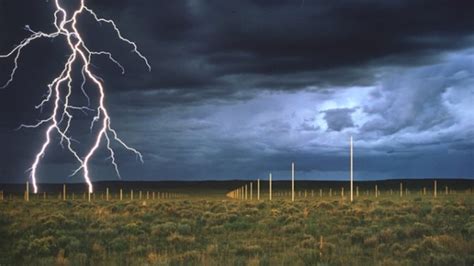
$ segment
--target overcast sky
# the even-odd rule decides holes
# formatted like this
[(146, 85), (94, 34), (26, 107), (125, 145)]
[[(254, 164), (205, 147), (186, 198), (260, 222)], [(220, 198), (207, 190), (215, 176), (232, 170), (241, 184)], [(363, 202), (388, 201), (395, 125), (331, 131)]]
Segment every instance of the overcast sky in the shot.
[[(298, 179), (339, 180), (348, 178), (349, 158), (349, 137), (353, 135), (355, 146), (355, 178), (361, 180), (395, 178), (458, 177), (473, 178), (474, 172), (474, 1), (419, 1), (415, 0), (397, 1), (364, 0), (356, 1), (247, 0), (233, 1), (207, 0), (170, 1), (130, 0), (86, 0), (86, 4), (100, 15), (115, 20), (125, 36), (135, 41), (152, 66), (151, 73), (129, 47), (117, 39), (108, 25), (95, 23), (89, 15), (82, 16), (79, 25), (87, 44), (94, 49), (110, 50), (126, 69), (125, 74), (105, 58), (93, 58), (93, 70), (104, 79), (112, 124), (125, 142), (141, 151), (144, 157), (144, 165), (132, 154), (115, 144), (120, 171), (124, 180), (159, 180), (252, 179), (266, 177), (271, 170), (276, 179), (288, 179), (291, 161), (296, 163)], [(51, 110), (46, 108), (40, 112), (33, 107), (40, 102), (49, 84), (62, 68), (69, 54), (63, 39), (36, 41), (23, 51), (15, 81), (7, 88), (0, 91), (0, 182), (24, 182), (28, 176), (27, 171), (43, 141), (45, 128), (15, 130), (21, 123), (32, 123), (47, 116)], [(34, 30), (53, 31), (53, 3), (47, 1), (17, 0), (0, 0), (0, 54), (6, 53), (28, 35), (23, 26), (28, 25)], [(82, 181), (82, 175), (67, 177), (77, 167), (71, 155), (61, 149), (57, 135), (38, 169), (40, 182)], [(92, 162), (92, 180), (118, 180), (104, 147)], [(85, 152), (92, 139), (87, 125), (93, 114), (86, 116), (79, 113), (72, 132), (80, 152)], [(7, 80), (13, 65), (12, 59), (0, 59), (0, 84)], [(79, 93), (73, 100), (83, 101)]]

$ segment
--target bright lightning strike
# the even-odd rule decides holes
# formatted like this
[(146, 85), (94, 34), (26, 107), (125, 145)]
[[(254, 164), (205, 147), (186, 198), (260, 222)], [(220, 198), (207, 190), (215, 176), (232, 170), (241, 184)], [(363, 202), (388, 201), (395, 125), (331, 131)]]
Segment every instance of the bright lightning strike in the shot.
[[(33, 30), (28, 25), (24, 28), (31, 34), (17, 45), (8, 53), (0, 56), (0, 58), (6, 58), (13, 57), (14, 64), (9, 78), (1, 88), (6, 88), (13, 80), (18, 67), (18, 61), (24, 48), (37, 39), (47, 38), (52, 39), (59, 37), (64, 37), (71, 52), (61, 72), (48, 86), (48, 92), (40, 104), (36, 106), (37, 110), (47, 104), (52, 104), (53, 110), (50, 116), (32, 125), (20, 125), (25, 128), (37, 128), (43, 125), (47, 125), (44, 141), (34, 160), (30, 169), (34, 193), (38, 192), (37, 181), (37, 171), (39, 164), (51, 142), (52, 135), (56, 133), (61, 137), (60, 143), (64, 148), (64, 142), (69, 151), (80, 165), (72, 174), (72, 176), (82, 171), (90, 193), (93, 192), (89, 165), (92, 158), (102, 143), (106, 145), (113, 166), (118, 176), (120, 177), (114, 151), (111, 146), (111, 141), (115, 140), (126, 149), (132, 152), (143, 162), (142, 156), (140, 152), (124, 143), (118, 136), (116, 131), (111, 126), (111, 119), (105, 106), (105, 91), (101, 79), (94, 75), (90, 68), (92, 56), (105, 56), (118, 66), (123, 74), (125, 71), (123, 67), (108, 51), (92, 51), (86, 45), (77, 27), (78, 18), (82, 15), (87, 14), (91, 15), (93, 19), (99, 23), (105, 23), (111, 26), (120, 40), (132, 46), (132, 52), (142, 59), (151, 72), (151, 67), (146, 57), (139, 52), (136, 44), (123, 36), (114, 21), (102, 18), (84, 4), (84, 0), (80, 0), (80, 6), (71, 14), (61, 5), (59, 0), (55, 0), (54, 24), (56, 31), (49, 33)], [(72, 145), (74, 141), (69, 132), (74, 115), (72, 111), (92, 112), (96, 113), (91, 122), (91, 131), (96, 122), (100, 125), (92, 147), (81, 157)], [(82, 82), (81, 89), (89, 104), (90, 100), (85, 88), (86, 82), (90, 81), (97, 88), (99, 96), (98, 106), (94, 109), (84, 106), (73, 105), (69, 100), (73, 90), (72, 84), (73, 80), (73, 65), (78, 63), (81, 65)]]

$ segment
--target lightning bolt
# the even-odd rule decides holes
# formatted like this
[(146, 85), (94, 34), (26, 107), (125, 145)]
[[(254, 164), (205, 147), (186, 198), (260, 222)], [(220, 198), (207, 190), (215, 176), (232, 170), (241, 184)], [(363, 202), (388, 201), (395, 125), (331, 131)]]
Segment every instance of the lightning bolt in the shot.
[[(64, 144), (69, 152), (73, 155), (79, 166), (71, 175), (72, 177), (82, 170), (84, 179), (88, 186), (89, 193), (93, 192), (89, 165), (92, 158), (103, 142), (110, 155), (111, 162), (119, 178), (120, 174), (111, 144), (113, 139), (127, 150), (133, 152), (143, 164), (142, 154), (137, 150), (129, 146), (119, 138), (118, 134), (111, 126), (111, 119), (104, 103), (106, 95), (102, 80), (91, 71), (91, 61), (94, 56), (105, 56), (115, 64), (124, 75), (126, 69), (107, 51), (93, 51), (87, 47), (77, 27), (78, 18), (88, 14), (98, 23), (110, 25), (119, 39), (132, 47), (132, 52), (142, 59), (150, 72), (151, 67), (147, 59), (138, 49), (135, 43), (124, 37), (114, 21), (99, 17), (94, 11), (85, 5), (84, 0), (80, 0), (80, 6), (70, 14), (61, 4), (59, 0), (55, 0), (54, 25), (56, 30), (50, 33), (32, 30), (28, 24), (24, 29), (30, 33), (28, 37), (23, 40), (7, 54), (0, 54), (0, 58), (13, 58), (13, 67), (8, 80), (0, 88), (4, 89), (12, 83), (18, 68), (18, 61), (24, 48), (34, 41), (40, 39), (53, 39), (59, 37), (63, 37), (67, 43), (70, 53), (62, 71), (48, 86), (48, 90), (41, 102), (35, 108), (42, 109), (47, 103), (52, 105), (52, 113), (45, 119), (31, 125), (21, 125), (20, 128), (36, 128), (46, 125), (45, 139), (30, 168), (30, 176), (35, 193), (38, 193), (37, 180), (37, 171), (41, 160), (45, 155), (48, 147), (51, 143), (53, 134), (57, 133), (60, 137), (60, 144), (64, 149)], [(81, 157), (74, 147), (73, 142), (78, 142), (71, 137), (69, 130), (76, 110), (85, 113), (91, 112), (95, 113), (91, 123), (91, 133), (96, 122), (100, 125), (95, 136), (92, 147)], [(71, 103), (70, 98), (73, 91), (73, 68), (74, 64), (80, 64), (82, 80), (80, 88), (89, 106), (76, 106)], [(91, 82), (98, 91), (99, 99), (97, 108), (90, 108), (90, 100), (85, 87), (87, 81)]]

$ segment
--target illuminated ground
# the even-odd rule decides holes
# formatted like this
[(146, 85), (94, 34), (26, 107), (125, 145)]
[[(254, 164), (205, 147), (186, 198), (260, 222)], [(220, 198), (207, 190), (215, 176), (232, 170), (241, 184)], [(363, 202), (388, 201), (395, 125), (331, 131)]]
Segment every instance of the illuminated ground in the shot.
[(151, 192), (147, 201), (144, 190), (140, 201), (136, 190), (134, 200), (119, 201), (116, 193), (111, 201), (102, 200), (99, 193), (91, 204), (76, 193), (74, 201), (70, 196), (66, 201), (58, 200), (58, 193), (46, 200), (32, 196), (29, 203), (20, 198), (9, 200), (7, 194), (0, 206), (0, 264), (50, 265), (55, 264), (86, 265), (116, 264), (123, 265), (177, 265), (181, 264), (230, 265), (311, 265), (319, 264), (348, 265), (472, 265), (474, 261), (474, 196), (470, 189), (457, 191), (447, 195), (442, 190), (435, 199), (428, 189), (426, 196), (419, 191), (412, 191), (400, 198), (398, 193), (383, 190), (378, 198), (363, 193), (351, 204), (335, 192), (331, 198), (327, 189), (322, 198), (315, 192), (304, 197), (304, 191), (293, 204), (287, 197), (276, 196), (271, 202), (267, 200), (268, 195), (262, 191), (262, 201), (250, 201), (226, 199), (222, 190), (207, 190), (201, 194), (191, 191), (188, 196), (182, 195), (177, 199), (151, 199)]

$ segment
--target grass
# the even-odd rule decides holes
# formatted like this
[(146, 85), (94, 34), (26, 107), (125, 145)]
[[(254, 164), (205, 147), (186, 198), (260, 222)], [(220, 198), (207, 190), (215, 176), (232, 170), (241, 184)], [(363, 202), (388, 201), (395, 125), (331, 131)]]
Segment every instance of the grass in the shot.
[(401, 198), (396, 194), (382, 193), (382, 197), (360, 196), (352, 204), (345, 198), (338, 196), (320, 198), (318, 192), (314, 197), (298, 198), (294, 203), (281, 196), (270, 202), (264, 194), (261, 201), (240, 201), (215, 196), (195, 195), (178, 199), (106, 201), (98, 199), (90, 203), (80, 199), (64, 201), (56, 199), (45, 200), (33, 198), (29, 203), (19, 199), (0, 201), (0, 265), (193, 265), (197, 264), (212, 265), (474, 265), (474, 194), (462, 193), (434, 197), (417, 193)]

